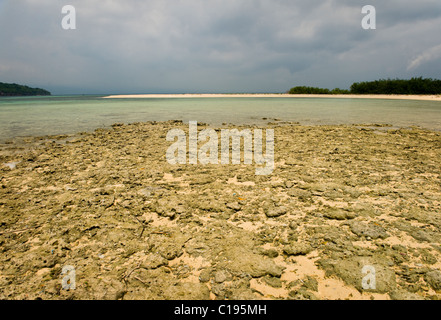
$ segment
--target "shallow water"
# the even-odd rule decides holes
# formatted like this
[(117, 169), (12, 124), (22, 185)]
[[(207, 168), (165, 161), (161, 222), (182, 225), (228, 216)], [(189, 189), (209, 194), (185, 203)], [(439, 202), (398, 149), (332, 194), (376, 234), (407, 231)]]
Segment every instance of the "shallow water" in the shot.
[(14, 97), (0, 98), (0, 140), (7, 140), (15, 137), (66, 134), (92, 130), (99, 127), (107, 127), (116, 122), (125, 123), (148, 121), (182, 120), (187, 121), (192, 120), (217, 125), (224, 123), (241, 124), (260, 124), (277, 119), (305, 124), (355, 124), (365, 123), (388, 124), (400, 127), (405, 127), (414, 125), (433, 130), (441, 130), (441, 102), (409, 100), (353, 99), (318, 98), (198, 98), (142, 99), (102, 99), (102, 96), (53, 96), (49, 97)]

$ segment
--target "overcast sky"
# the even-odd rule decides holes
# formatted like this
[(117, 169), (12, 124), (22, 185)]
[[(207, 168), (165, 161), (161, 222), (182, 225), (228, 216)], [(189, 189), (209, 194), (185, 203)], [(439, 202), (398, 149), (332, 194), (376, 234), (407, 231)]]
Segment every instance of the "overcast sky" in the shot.
[[(0, 0), (0, 82), (12, 82), (45, 88), (54, 94), (161, 93), (228, 92), (284, 92), (293, 86), (304, 85), (332, 88), (348, 88), (353, 82), (373, 80), (381, 78), (409, 78), (415, 76), (441, 78), (441, 0), (181, 0)], [(363, 5), (374, 5), (377, 12), (377, 30), (364, 30), (361, 25)], [(76, 10), (76, 30), (64, 30), (60, 24), (64, 16), (61, 11), (64, 5), (73, 5)]]

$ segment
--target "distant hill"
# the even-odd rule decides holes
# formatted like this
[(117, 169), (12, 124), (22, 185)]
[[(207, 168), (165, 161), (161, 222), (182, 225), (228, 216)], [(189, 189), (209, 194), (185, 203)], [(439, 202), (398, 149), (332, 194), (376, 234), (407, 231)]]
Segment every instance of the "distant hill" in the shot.
[(441, 80), (433, 79), (424, 79), (421, 77), (417, 78), (413, 78), (409, 80), (391, 79), (384, 79), (368, 82), (355, 83), (351, 85), (350, 90), (344, 90), (337, 88), (332, 90), (313, 87), (298, 86), (290, 89), (287, 93), (294, 94), (388, 94), (411, 95), (432, 95), (441, 94)]
[(0, 96), (45, 96), (50, 95), (52, 94), (48, 91), (43, 89), (37, 88), (33, 88), (26, 86), (13, 83), (13, 84), (4, 83), (0, 82)]

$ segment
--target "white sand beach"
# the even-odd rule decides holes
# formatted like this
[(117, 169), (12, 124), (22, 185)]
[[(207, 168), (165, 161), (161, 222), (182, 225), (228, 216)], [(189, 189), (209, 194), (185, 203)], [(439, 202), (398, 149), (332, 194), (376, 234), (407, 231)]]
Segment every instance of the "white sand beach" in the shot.
[(324, 98), (367, 99), (383, 99), (406, 100), (441, 101), (441, 95), (355, 95), (349, 94), (343, 95), (319, 94), (321, 95), (307, 94), (134, 94), (132, 95), (112, 95), (103, 97), (103, 98), (120, 99), (147, 98), (157, 98), (155, 99), (164, 98)]

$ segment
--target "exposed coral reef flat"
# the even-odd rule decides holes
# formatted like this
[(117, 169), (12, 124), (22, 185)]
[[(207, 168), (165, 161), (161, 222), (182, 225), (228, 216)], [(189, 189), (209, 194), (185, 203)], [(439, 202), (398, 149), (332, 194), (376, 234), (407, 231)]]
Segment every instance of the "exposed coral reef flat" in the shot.
[[(167, 131), (174, 128), (188, 129), (188, 125), (177, 121), (115, 124), (112, 128), (66, 136), (32, 137), (12, 140), (0, 147), (0, 299), (372, 299), (440, 299), (441, 292), (441, 133), (415, 128), (398, 128), (370, 125), (336, 126), (306, 126), (280, 122), (268, 123), (267, 128), (275, 129), (275, 171), (269, 176), (255, 176), (255, 165), (169, 165), (165, 154), (171, 143), (166, 140)], [(76, 289), (62, 289), (62, 267), (72, 265), (76, 271)], [(364, 266), (375, 267), (376, 289), (364, 289)]]

